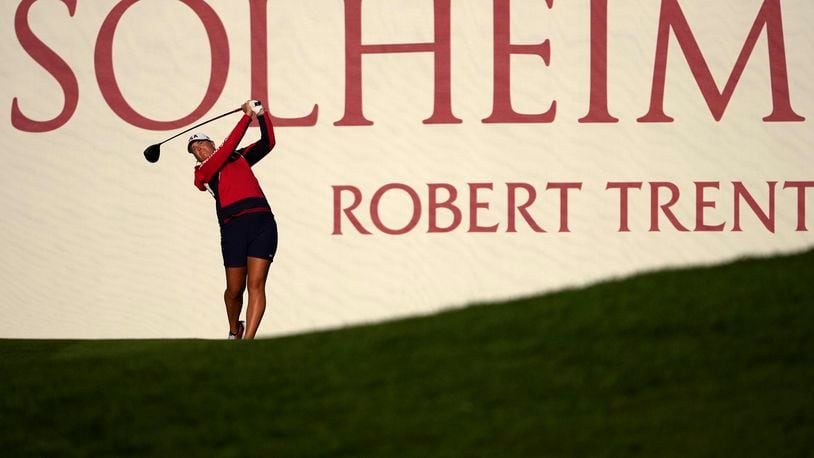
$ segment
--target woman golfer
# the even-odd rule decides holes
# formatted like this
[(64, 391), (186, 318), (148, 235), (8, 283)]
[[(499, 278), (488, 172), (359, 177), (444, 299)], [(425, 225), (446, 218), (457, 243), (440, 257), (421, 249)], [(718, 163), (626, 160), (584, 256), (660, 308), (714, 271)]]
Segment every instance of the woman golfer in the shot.
[[(226, 287), (224, 298), (229, 325), (229, 339), (254, 339), (266, 307), (265, 286), (269, 269), (277, 248), (277, 226), (270, 206), (251, 168), (255, 164), (268, 154), (275, 144), (274, 128), (259, 102), (248, 101), (241, 106), (245, 114), (240, 120), (220, 147), (216, 149), (214, 143), (208, 136), (198, 133), (189, 138), (187, 149), (199, 161), (194, 170), (194, 184), (201, 191), (209, 191), (215, 199), (221, 237), (221, 248), (226, 272)], [(253, 119), (258, 119), (262, 139), (242, 149), (236, 149)], [(248, 306), (245, 325), (239, 319), (243, 303), (243, 293), (248, 285)]]

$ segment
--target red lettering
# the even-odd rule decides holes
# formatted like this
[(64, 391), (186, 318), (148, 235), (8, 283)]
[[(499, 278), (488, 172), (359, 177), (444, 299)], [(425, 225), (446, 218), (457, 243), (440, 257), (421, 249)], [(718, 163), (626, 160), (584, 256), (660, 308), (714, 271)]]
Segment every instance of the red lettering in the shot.
[[(421, 213), (421, 202), (416, 192), (409, 185), (398, 183), (391, 183), (382, 187), (374, 193), (370, 205), (371, 219), (376, 228), (384, 233), (392, 235), (402, 235), (410, 231), (415, 228), (419, 221)], [(391, 229), (385, 226), (381, 220), (379, 213), (379, 204), (381, 199), (385, 193), (394, 189), (399, 189), (404, 191), (408, 194), (412, 201), (413, 209), (413, 213), (410, 220), (405, 227), (398, 229)]]
[(620, 121), (608, 113), (607, 79), (607, 70), (608, 66), (607, 57), (607, 29), (608, 25), (607, 0), (591, 0), (591, 63), (590, 104), (589, 111), (583, 118), (579, 119), (579, 123), (615, 123)]
[[(531, 185), (527, 183), (507, 183), (508, 193), (508, 225), (507, 232), (517, 232), (516, 227), (516, 218), (515, 209), (520, 214), (528, 225), (536, 232), (541, 233), (546, 232), (542, 227), (538, 225), (528, 212), (527, 208), (533, 204), (537, 197), (536, 189)], [(524, 204), (518, 206), (516, 202), (516, 193), (518, 189), (523, 189), (527, 192), (528, 196)]]
[[(454, 203), (457, 198), (457, 191), (455, 187), (449, 184), (440, 184), (428, 184), (429, 194), (429, 202), (428, 206), (429, 218), (429, 233), (440, 233), (451, 232), (459, 226), (462, 220), (462, 215), (461, 211)], [(453, 219), (452, 223), (446, 227), (440, 227), (437, 222), (437, 211), (442, 208), (448, 210), (452, 213)], [(443, 202), (438, 202), (438, 198), (437, 194), (439, 189), (443, 189), (447, 191), (449, 198)]]
[[(548, 123), (553, 122), (556, 116), (556, 101), (552, 102), (548, 112), (537, 114), (523, 114), (513, 111), (511, 100), (511, 54), (527, 54), (540, 56), (547, 67), (550, 62), (550, 44), (549, 40), (536, 44), (513, 44), (510, 40), (510, 0), (494, 0), (493, 8), (494, 36), (494, 71), (493, 110), (490, 116), (482, 120), (483, 123)], [(553, 8), (553, 0), (545, 0), (549, 9)]]
[(629, 209), (628, 194), (628, 190), (632, 188), (641, 189), (643, 182), (608, 182), (606, 186), (606, 190), (611, 189), (620, 189), (620, 223), (618, 232), (630, 232), (628, 221)]
[(478, 191), (481, 189), (493, 190), (493, 183), (468, 183), (470, 200), (469, 217), (469, 228), (468, 232), (482, 233), (497, 232), (498, 224), (496, 224), (489, 226), (480, 226), (478, 223), (478, 209), (489, 209), (489, 202), (480, 202), (478, 199)]
[[(268, 101), (268, 63), (267, 0), (249, 0), (250, 11), (251, 49), (251, 93), (253, 98), (262, 101)], [(275, 116), (268, 111), (268, 106), (265, 110), (269, 114), (274, 125), (279, 127), (288, 126), (315, 126), (318, 116), (318, 105), (315, 104), (310, 113), (304, 117), (294, 118), (284, 118)]]
[(425, 124), (455, 124), (463, 122), (453, 115), (451, 108), (451, 46), (450, 31), (451, 25), (450, 0), (434, 0), (434, 41), (429, 43), (361, 44), (361, 0), (345, 0), (345, 34), (346, 38), (345, 53), (345, 112), (342, 119), (333, 124), (337, 126), (353, 126), (372, 125), (373, 122), (365, 118), (362, 109), (362, 54), (371, 54), (430, 52), (434, 53), (434, 84), (434, 113), (422, 122)]
[(174, 121), (158, 121), (147, 118), (134, 110), (125, 99), (116, 81), (112, 59), (113, 40), (116, 28), (121, 18), (128, 8), (139, 0), (122, 0), (113, 9), (103, 22), (97, 40), (94, 56), (94, 62), (97, 81), (105, 101), (120, 118), (134, 126), (152, 130), (170, 130), (179, 128), (190, 124), (204, 115), (213, 107), (224, 88), (229, 66), (229, 47), (225, 28), (214, 10), (204, 0), (181, 0), (197, 14), (203, 24), (209, 39), (211, 59), (210, 81), (203, 100), (189, 115)]
[(760, 10), (723, 91), (719, 91), (710, 70), (677, 0), (662, 0), (659, 24), (651, 100), (649, 112), (637, 121), (642, 122), (672, 122), (673, 118), (666, 115), (663, 110), (669, 38), (670, 30), (673, 30), (695, 79), (715, 120), (720, 122), (762, 30), (766, 29), (768, 39), (773, 112), (762, 120), (778, 122), (802, 121), (806, 119), (795, 113), (791, 108), (781, 13), (779, 0), (764, 0)]
[(696, 221), (695, 232), (720, 232), (724, 230), (725, 224), (723, 223), (716, 225), (707, 225), (704, 221), (704, 212), (705, 208), (716, 208), (716, 202), (705, 200), (704, 195), (705, 189), (712, 188), (719, 189), (719, 182), (695, 182), (696, 194)]
[(768, 214), (762, 210), (742, 182), (735, 181), (733, 184), (735, 193), (734, 200), (734, 214), (735, 222), (732, 231), (737, 232), (742, 231), (740, 223), (740, 203), (742, 197), (762, 223), (771, 233), (775, 233), (775, 187), (777, 182), (771, 181), (767, 182), (769, 189), (769, 209)]
[[(342, 235), (341, 222), (341, 214), (344, 213), (348, 220), (360, 234), (364, 234), (368, 235), (372, 233), (365, 229), (353, 213), (353, 212), (360, 204), (362, 200), (362, 195), (360, 189), (354, 186), (336, 185), (331, 188), (333, 188), (333, 230), (332, 235)], [(341, 194), (345, 191), (350, 191), (353, 196), (353, 202), (348, 208), (342, 208), (341, 199)]]
[[(64, 104), (60, 113), (52, 119), (44, 121), (33, 120), (22, 113), (17, 97), (13, 98), (11, 110), (11, 125), (19, 130), (29, 132), (47, 132), (57, 129), (65, 124), (73, 115), (78, 105), (79, 91), (77, 79), (68, 64), (36, 36), (31, 29), (28, 20), (28, 13), (35, 0), (23, 0), (15, 12), (15, 31), (20, 44), (27, 53), (50, 74), (56, 79), (64, 94)], [(68, 8), (69, 16), (73, 17), (76, 7), (76, 0), (61, 0)]]
[[(674, 228), (682, 232), (686, 232), (689, 230), (680, 223), (670, 208), (677, 202), (680, 196), (680, 192), (678, 188), (674, 183), (666, 182), (650, 182), (651, 190), (651, 223), (650, 232), (659, 232), (659, 210), (663, 212)], [(668, 203), (661, 205), (659, 203), (659, 190), (665, 188), (671, 192), (671, 196)]]
[(582, 190), (582, 183), (549, 183), (545, 189), (560, 189), (560, 225), (559, 232), (570, 232), (568, 225), (568, 191), (572, 189)]
[(814, 188), (814, 181), (789, 181), (784, 184), (784, 189), (791, 188), (797, 188), (797, 222), (796, 231), (801, 232), (807, 231), (806, 222), (806, 189), (810, 188)]

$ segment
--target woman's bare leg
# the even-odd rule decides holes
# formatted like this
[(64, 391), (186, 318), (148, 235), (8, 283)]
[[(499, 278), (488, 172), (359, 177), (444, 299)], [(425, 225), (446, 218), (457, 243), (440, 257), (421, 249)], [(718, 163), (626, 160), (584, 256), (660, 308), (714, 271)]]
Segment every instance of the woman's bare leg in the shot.
[(253, 339), (256, 333), (265, 311), (266, 305), (265, 286), (271, 262), (266, 259), (252, 257), (248, 257), (248, 301), (246, 330), (244, 335), (244, 339)]
[(225, 267), (227, 284), (224, 294), (224, 300), (226, 307), (227, 317), (229, 322), (230, 332), (234, 335), (238, 330), (238, 322), (243, 303), (243, 293), (246, 287), (247, 267)]

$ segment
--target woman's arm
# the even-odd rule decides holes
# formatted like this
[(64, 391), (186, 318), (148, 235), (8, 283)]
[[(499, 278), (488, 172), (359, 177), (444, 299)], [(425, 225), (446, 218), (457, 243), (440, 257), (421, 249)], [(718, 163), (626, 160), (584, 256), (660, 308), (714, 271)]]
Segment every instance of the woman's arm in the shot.
[(225, 163), (229, 157), (235, 150), (240, 142), (246, 131), (252, 118), (248, 115), (244, 115), (239, 121), (222, 145), (207, 159), (195, 168), (195, 186), (202, 191), (206, 190), (204, 184), (209, 182)]
[(269, 115), (265, 113), (262, 109), (257, 117), (261, 133), (261, 139), (255, 143), (246, 148), (243, 154), (251, 167), (267, 155), (275, 147), (276, 141), (272, 122)]

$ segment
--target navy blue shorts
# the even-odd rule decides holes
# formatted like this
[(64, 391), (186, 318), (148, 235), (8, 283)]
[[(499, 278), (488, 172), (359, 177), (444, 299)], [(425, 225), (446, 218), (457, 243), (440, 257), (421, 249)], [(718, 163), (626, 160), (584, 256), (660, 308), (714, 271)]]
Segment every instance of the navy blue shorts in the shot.
[(225, 267), (243, 267), (247, 265), (247, 257), (253, 257), (273, 261), (276, 253), (278, 242), (277, 226), (273, 214), (269, 212), (262, 213), (251, 213), (234, 218), (227, 223), (221, 226), (221, 247)]

